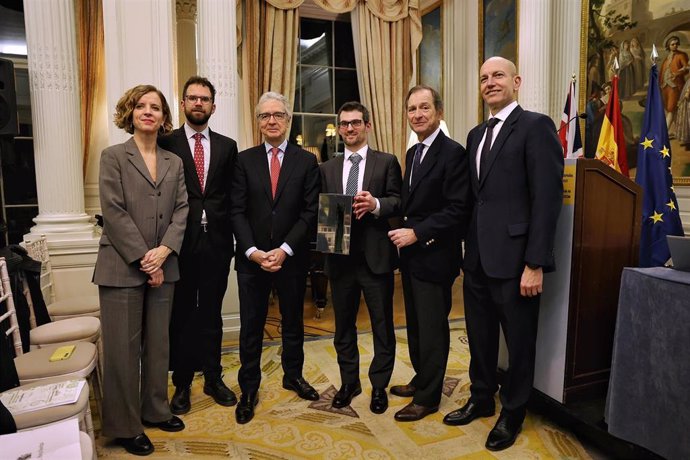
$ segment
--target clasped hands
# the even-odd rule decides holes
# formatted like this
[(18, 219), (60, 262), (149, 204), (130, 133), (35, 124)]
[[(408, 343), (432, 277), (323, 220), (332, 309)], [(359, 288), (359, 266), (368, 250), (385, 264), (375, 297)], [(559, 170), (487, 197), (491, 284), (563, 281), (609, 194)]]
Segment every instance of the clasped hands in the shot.
[(164, 282), (164, 276), (162, 268), (162, 265), (165, 261), (172, 250), (166, 246), (161, 245), (146, 252), (146, 254), (140, 259), (140, 270), (146, 273), (149, 277), (148, 284), (153, 287), (158, 287)]
[(282, 248), (276, 248), (267, 252), (258, 249), (251, 254), (249, 258), (252, 261), (260, 265), (261, 269), (268, 272), (276, 272), (280, 270), (288, 254)]

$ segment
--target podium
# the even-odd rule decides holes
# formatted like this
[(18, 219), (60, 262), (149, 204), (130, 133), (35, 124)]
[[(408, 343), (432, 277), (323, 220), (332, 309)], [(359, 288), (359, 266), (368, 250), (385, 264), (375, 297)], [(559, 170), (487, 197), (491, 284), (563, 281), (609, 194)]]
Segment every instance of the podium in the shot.
[(540, 310), (534, 388), (563, 404), (587, 398), (605, 395), (609, 380), (620, 284), (623, 267), (638, 266), (642, 211), (642, 188), (633, 181), (598, 160), (590, 159), (567, 159), (565, 163), (564, 182), (564, 201), (557, 227), (555, 248), (556, 272), (545, 274)]

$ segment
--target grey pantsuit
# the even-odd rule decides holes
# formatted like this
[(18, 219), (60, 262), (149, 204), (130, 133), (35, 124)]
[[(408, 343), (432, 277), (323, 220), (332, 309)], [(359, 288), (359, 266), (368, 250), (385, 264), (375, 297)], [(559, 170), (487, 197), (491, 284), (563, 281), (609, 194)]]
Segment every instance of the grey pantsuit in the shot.
[[(158, 147), (157, 153), (156, 182), (151, 176), (133, 138), (122, 144), (111, 146), (101, 153), (99, 188), (104, 224), (93, 280), (99, 287), (104, 357), (104, 395), (102, 425), (102, 435), (110, 437), (133, 437), (143, 432), (142, 419), (152, 422), (161, 422), (172, 418), (167, 402), (168, 332), (175, 281), (179, 279), (177, 260), (185, 230), (188, 208), (182, 161), (175, 155)], [(154, 289), (147, 284), (148, 277), (140, 268), (140, 260), (148, 250), (163, 244), (173, 250), (163, 264), (164, 284)]]

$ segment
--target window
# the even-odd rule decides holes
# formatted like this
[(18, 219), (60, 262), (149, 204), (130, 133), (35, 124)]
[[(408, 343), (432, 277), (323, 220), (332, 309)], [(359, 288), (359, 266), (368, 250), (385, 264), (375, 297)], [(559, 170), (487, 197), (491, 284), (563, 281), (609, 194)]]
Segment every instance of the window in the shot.
[(290, 135), (290, 142), (298, 144), (317, 155), (320, 161), (326, 161), (343, 149), (338, 143), (336, 124), (336, 114), (339, 107), (345, 102), (359, 99), (351, 24), (344, 21), (331, 21), (318, 19), (302, 18), (300, 22), (299, 45), (295, 94), (294, 113)]

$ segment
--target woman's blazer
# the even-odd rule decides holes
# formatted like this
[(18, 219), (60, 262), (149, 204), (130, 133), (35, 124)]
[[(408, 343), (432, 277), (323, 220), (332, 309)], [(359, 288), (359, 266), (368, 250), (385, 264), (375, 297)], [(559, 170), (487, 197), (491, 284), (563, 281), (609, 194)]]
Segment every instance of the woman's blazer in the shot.
[(134, 287), (144, 284), (148, 279), (148, 275), (140, 270), (140, 259), (151, 249), (163, 244), (173, 250), (162, 266), (165, 282), (175, 282), (180, 278), (177, 259), (183, 240), (188, 210), (188, 204), (182, 159), (170, 152), (157, 147), (157, 182), (153, 180), (133, 137), (124, 143), (108, 147), (101, 153), (99, 181), (100, 200), (104, 225), (93, 280), (95, 284), (114, 287)]

